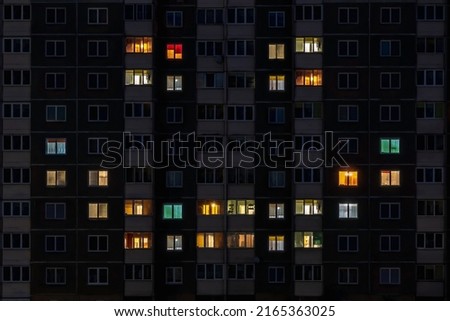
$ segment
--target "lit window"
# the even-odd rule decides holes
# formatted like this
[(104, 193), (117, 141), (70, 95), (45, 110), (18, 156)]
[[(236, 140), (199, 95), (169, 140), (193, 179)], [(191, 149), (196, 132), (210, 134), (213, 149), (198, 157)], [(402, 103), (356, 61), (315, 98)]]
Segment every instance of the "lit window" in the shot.
[(400, 171), (386, 171), (384, 170), (380, 172), (382, 174), (380, 175), (381, 181), (381, 186), (399, 186), (400, 184)]
[(270, 44), (268, 45), (269, 53), (269, 59), (281, 59), (279, 60), (285, 59), (285, 45), (283, 44)]
[(167, 235), (167, 248), (166, 246), (167, 251), (181, 251), (183, 248), (183, 239), (182, 235)]
[(87, 185), (92, 186), (108, 186), (108, 171), (102, 170), (92, 170), (88, 172), (89, 184)]
[(47, 182), (46, 185), (49, 186), (65, 186), (66, 184), (66, 171), (62, 170), (48, 170), (46, 173), (47, 178)]
[(182, 76), (180, 75), (168, 75), (167, 78), (167, 91), (181, 91), (182, 89)]
[(164, 204), (163, 207), (163, 219), (182, 219), (183, 217), (183, 208), (182, 204)]
[(296, 73), (296, 86), (322, 86), (322, 70), (297, 70)]
[(309, 199), (300, 199), (295, 201), (295, 214), (298, 215), (318, 215), (322, 214), (322, 200), (313, 199), (307, 200)]
[(227, 205), (227, 213), (230, 215), (238, 214), (241, 215), (254, 215), (255, 213), (255, 204), (254, 200), (228, 200)]
[(269, 218), (273, 219), (277, 218), (281, 219), (284, 218), (284, 203), (270, 203), (269, 206)]
[(282, 235), (277, 235), (275, 236), (269, 236), (268, 239), (268, 250), (271, 251), (284, 251), (284, 241), (285, 237)]
[(66, 139), (64, 138), (53, 138), (49, 139), (46, 139), (46, 154), (49, 155), (65, 155), (66, 153)]
[(297, 38), (296, 39), (296, 49), (295, 49), (297, 53), (321, 53), (322, 51), (323, 43), (323, 39), (322, 38), (312, 37), (299, 37)]
[(183, 49), (183, 45), (178, 43), (177, 44), (173, 44), (173, 43), (171, 44), (167, 44), (166, 49), (167, 59), (182, 59), (183, 57), (183, 52), (182, 54)]
[(201, 215), (218, 215), (222, 214), (222, 206), (221, 202), (217, 201), (199, 201), (198, 208), (198, 213)]
[(381, 140), (380, 138), (380, 153), (383, 154), (399, 154), (400, 152), (400, 139), (395, 138), (397, 139), (382, 138)]
[(339, 186), (358, 186), (358, 172), (356, 171), (339, 171)]
[(89, 203), (88, 206), (88, 215), (89, 219), (107, 219), (108, 217), (108, 203)]
[(227, 244), (228, 248), (253, 248), (254, 246), (254, 233), (229, 233), (227, 237)]
[(124, 234), (124, 248), (127, 249), (147, 249), (151, 248), (151, 241), (152, 243), (151, 233), (129, 232), (128, 232)]
[(197, 233), (197, 247), (200, 248), (222, 248), (223, 246), (223, 233)]
[(152, 53), (152, 38), (150, 37), (127, 37), (126, 40), (126, 53)]
[(294, 244), (295, 248), (322, 248), (323, 242), (323, 236), (322, 232), (295, 232), (294, 239)]
[(126, 70), (125, 73), (125, 85), (151, 85), (152, 83), (152, 74), (150, 70), (141, 70), (137, 69), (135, 70)]
[(358, 204), (356, 203), (339, 203), (339, 218), (348, 219), (354, 219), (358, 218)]
[(124, 207), (124, 211), (125, 215), (130, 216), (146, 216), (151, 215), (151, 201), (149, 200), (135, 199), (126, 199), (125, 202)]
[(269, 90), (272, 91), (284, 91), (285, 89), (285, 76), (283, 75), (270, 75), (269, 78)]

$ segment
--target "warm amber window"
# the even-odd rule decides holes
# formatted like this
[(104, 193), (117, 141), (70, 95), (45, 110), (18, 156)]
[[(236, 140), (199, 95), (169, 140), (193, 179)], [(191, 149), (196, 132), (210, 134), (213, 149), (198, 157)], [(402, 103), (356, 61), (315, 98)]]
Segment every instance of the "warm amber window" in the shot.
[(152, 38), (150, 37), (127, 37), (126, 40), (126, 53), (152, 53)]
[(182, 59), (182, 48), (183, 48), (182, 44), (167, 44), (167, 59)]
[(297, 70), (296, 73), (296, 85), (299, 86), (322, 86), (322, 70), (315, 69), (313, 70)]
[(223, 233), (197, 233), (197, 247), (200, 248), (222, 248), (223, 246)]
[(144, 200), (138, 199), (134, 200), (130, 199), (126, 199), (125, 202), (124, 207), (124, 211), (125, 215), (140, 215), (144, 216), (151, 215), (151, 201), (149, 200)]
[(126, 232), (124, 236), (124, 248), (127, 249), (147, 249), (151, 248), (151, 233)]
[(222, 205), (220, 201), (208, 200), (204, 200), (206, 201), (199, 201), (198, 206), (198, 213), (201, 215), (218, 215), (222, 214)]
[(384, 170), (380, 172), (381, 184), (381, 186), (399, 186), (400, 184), (400, 171), (388, 171)]
[(339, 186), (357, 186), (358, 184), (358, 172), (356, 171), (339, 171)]
[(270, 44), (268, 45), (269, 53), (269, 59), (284, 59), (285, 57), (285, 45), (283, 44)]

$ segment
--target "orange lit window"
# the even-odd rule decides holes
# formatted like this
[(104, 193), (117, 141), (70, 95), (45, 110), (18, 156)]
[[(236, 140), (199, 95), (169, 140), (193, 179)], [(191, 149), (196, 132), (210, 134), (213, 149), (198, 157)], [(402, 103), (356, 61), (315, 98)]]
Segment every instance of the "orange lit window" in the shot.
[(358, 184), (358, 172), (356, 171), (339, 171), (339, 186), (357, 186)]
[(126, 40), (126, 53), (152, 53), (152, 38), (150, 37), (127, 37)]
[(128, 232), (124, 234), (124, 248), (127, 249), (147, 249), (151, 248), (151, 241), (152, 243), (151, 233), (132, 232)]
[(182, 44), (167, 44), (167, 59), (182, 59)]
[(151, 202), (150, 200), (140, 199), (127, 199), (126, 201), (125, 199), (124, 209), (125, 215), (130, 216), (136, 215), (137, 216), (144, 216), (151, 215)]
[(381, 185), (384, 186), (399, 186), (400, 184), (400, 171), (396, 171), (382, 170), (380, 173)]
[(219, 201), (210, 200), (207, 200), (203, 201), (199, 201), (198, 206), (198, 213), (201, 215), (218, 215), (222, 214), (221, 202)]
[(322, 70), (318, 70), (317, 69), (313, 70), (297, 70), (296, 73), (296, 85), (299, 86), (322, 86)]
[(210, 232), (212, 233), (197, 233), (197, 247), (200, 248), (222, 248), (223, 246), (223, 233), (214, 233)]

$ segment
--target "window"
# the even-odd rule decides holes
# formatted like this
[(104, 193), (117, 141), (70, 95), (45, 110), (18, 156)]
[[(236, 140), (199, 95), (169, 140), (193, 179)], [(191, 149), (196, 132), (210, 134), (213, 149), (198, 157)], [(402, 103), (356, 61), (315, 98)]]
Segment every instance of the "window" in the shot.
[(108, 9), (106, 8), (88, 8), (88, 24), (108, 24)]
[(321, 53), (323, 49), (323, 38), (315, 37), (297, 37), (296, 40), (296, 47), (295, 52), (298, 53)]
[(401, 73), (393, 72), (383, 72), (381, 73), (380, 74), (380, 89), (400, 89), (401, 85)]
[(222, 58), (221, 55), (223, 55), (223, 43), (220, 41), (198, 41), (197, 44), (197, 55), (200, 56), (214, 56), (218, 57), (218, 62), (222, 62)]
[(380, 285), (395, 285), (400, 284), (400, 268), (390, 268), (384, 267), (379, 269), (380, 277)]
[(108, 268), (104, 267), (94, 267), (92, 268), (88, 268), (88, 285), (107, 285), (108, 283)]
[(379, 218), (382, 219), (400, 219), (400, 203), (396, 202), (382, 202), (380, 203), (379, 204)]
[(31, 18), (31, 6), (29, 5), (4, 5), (4, 19), (5, 21), (18, 20), (30, 20)]
[(416, 236), (416, 245), (418, 249), (443, 249), (444, 247), (444, 233), (438, 233), (428, 232), (426, 233), (417, 233)]
[(284, 217), (284, 207), (285, 209), (284, 203), (269, 203), (269, 219), (283, 219)]
[(245, 8), (239, 7), (241, 8), (229, 8), (228, 11), (227, 15), (228, 19), (228, 23), (233, 24), (253, 24), (255, 19), (254, 8)]
[(383, 24), (400, 24), (401, 22), (401, 8), (395, 7), (381, 7), (380, 10), (380, 23)]
[(380, 105), (380, 121), (385, 122), (396, 122), (400, 121), (401, 116), (400, 111), (400, 105)]
[(323, 233), (321, 232), (295, 232), (294, 237), (294, 247), (297, 248), (322, 248), (323, 244)]
[(151, 109), (152, 106), (150, 102), (127, 102), (124, 104), (125, 116), (125, 117), (130, 118), (148, 118), (152, 116)]
[(439, 119), (443, 118), (444, 112), (444, 103), (438, 102), (418, 102), (416, 105), (416, 117), (419, 119), (435, 119), (435, 118)]
[(221, 201), (212, 201), (207, 200), (203, 201), (199, 201), (198, 204), (198, 214), (203, 215), (219, 215), (223, 214), (223, 206)]
[(167, 235), (167, 243), (166, 241), (167, 246), (166, 247), (167, 251), (182, 251), (183, 247), (183, 239), (182, 235)]
[(285, 45), (283, 44), (269, 44), (268, 47), (268, 56), (269, 60), (277, 60), (275, 59), (281, 60), (285, 59)]
[(151, 233), (139, 232), (126, 232), (124, 235), (124, 248), (127, 249), (150, 249), (152, 246), (152, 237)]
[(231, 168), (227, 169), (228, 171), (228, 183), (231, 184), (254, 184), (255, 178), (254, 171), (253, 169), (249, 169), (238, 167), (234, 167), (236, 168)]
[(268, 238), (268, 250), (269, 252), (284, 251), (285, 249), (284, 242), (285, 238), (284, 235), (269, 235)]
[(345, 144), (342, 148), (341, 150), (341, 154), (358, 154), (358, 138), (346, 137), (344, 138), (339, 138), (339, 141), (341, 141)]
[(63, 7), (60, 8), (56, 7), (54, 8), (46, 8), (46, 15), (45, 13), (46, 19), (46, 24), (65, 24), (66, 22), (66, 9)]
[(178, 27), (182, 27), (183, 25), (183, 12), (181, 11), (167, 11), (166, 14), (166, 26), (170, 28)]
[(47, 285), (65, 285), (66, 283), (66, 268), (56, 267), (47, 267), (45, 270), (45, 280)]
[(358, 56), (359, 48), (359, 44), (358, 40), (339, 40), (338, 43), (338, 56), (341, 57), (356, 57)]
[(401, 44), (400, 40), (380, 40), (380, 56), (383, 57), (399, 57), (401, 54)]
[(345, 7), (341, 8), (338, 8), (338, 23), (341, 24), (358, 24), (359, 20), (359, 9), (354, 7)]
[(5, 282), (29, 282), (30, 280), (30, 267), (28, 266), (3, 266), (2, 273), (3, 277), (2, 281)]
[(322, 281), (322, 266), (320, 265), (312, 265), (306, 264), (304, 265), (295, 265), (295, 269), (294, 280), (297, 281)]
[(417, 215), (422, 216), (440, 216), (444, 215), (444, 200), (418, 200), (417, 203)]
[(442, 5), (418, 5), (417, 8), (417, 20), (422, 21), (420, 20), (427, 21), (440, 21), (444, 20), (444, 6)]
[(254, 41), (252, 40), (233, 40), (227, 42), (227, 55), (232, 56), (253, 56), (254, 54)]
[(152, 278), (152, 269), (150, 264), (125, 264), (125, 280), (151, 280)]
[(26, 184), (30, 183), (30, 169), (28, 168), (4, 168), (3, 171), (3, 183), (8, 184)]
[(254, 233), (228, 233), (227, 240), (227, 247), (230, 248), (254, 248)]
[(269, 75), (269, 91), (284, 91), (285, 89), (285, 76), (283, 75)]
[(184, 78), (180, 75), (168, 75), (166, 79), (167, 79), (166, 82), (167, 83), (166, 90), (169, 91), (180, 91), (183, 89), (182, 78)]
[(49, 187), (61, 187), (66, 186), (66, 171), (64, 170), (47, 170), (46, 175), (46, 186)]
[(429, 264), (425, 265), (417, 265), (416, 268), (416, 280), (419, 281), (444, 281), (444, 265), (436, 264)]
[(198, 168), (197, 171), (197, 183), (202, 184), (219, 184), (223, 183), (223, 177), (224, 169), (222, 168)]
[(66, 87), (66, 74), (64, 73), (46, 73), (45, 76), (45, 89), (56, 90), (64, 90)]
[(283, 267), (268, 266), (268, 283), (284, 283), (285, 281), (285, 268)]
[(183, 205), (181, 204), (164, 204), (163, 207), (163, 219), (182, 219), (183, 217)]
[(338, 238), (338, 246), (337, 248), (338, 252), (357, 252), (358, 250), (358, 236), (356, 235), (339, 235)]
[(108, 73), (88, 73), (87, 76), (87, 88), (91, 90), (103, 90), (108, 88)]
[(4, 135), (3, 138), (3, 150), (6, 151), (25, 151), (30, 150), (30, 136), (28, 135)]
[(255, 74), (250, 72), (231, 72), (229, 73), (228, 74), (228, 87), (231, 88), (255, 88)]
[(3, 233), (3, 249), (29, 249), (30, 247), (30, 235), (25, 233)]
[(3, 38), (3, 49), (4, 53), (30, 53), (31, 51), (30, 40), (31, 42), (30, 38)]
[(46, 108), (46, 121), (49, 122), (62, 122), (66, 121), (66, 106), (64, 105), (47, 105)]
[(400, 152), (400, 139), (398, 138), (381, 138), (380, 141), (380, 153), (383, 154), (399, 154)]
[(358, 284), (358, 268), (350, 267), (339, 267), (338, 270), (338, 284), (347, 285)]
[(297, 20), (304, 21), (302, 20), (308, 21), (312, 21), (310, 20), (317, 21), (322, 20), (322, 5), (297, 5), (295, 8), (295, 19)]
[(400, 186), (400, 171), (396, 170), (383, 170), (381, 171), (380, 172), (380, 177), (381, 181), (380, 182), (381, 186)]
[(338, 73), (338, 89), (351, 90), (358, 89), (359, 83), (359, 74), (357, 73)]
[[(223, 88), (224, 86), (224, 74), (220, 72), (208, 72), (204, 73), (198, 73), (197, 78), (197, 88)], [(241, 74), (245, 77), (245, 72)], [(233, 76), (229, 76), (230, 78), (235, 77), (234, 74)]]
[(151, 70), (132, 69), (128, 69), (126, 70), (125, 71), (125, 84), (126, 86), (133, 85), (137, 86), (140, 85), (152, 85), (152, 74)]
[(253, 200), (228, 200), (227, 203), (227, 213), (230, 215), (236, 215), (234, 214), (243, 215), (254, 215), (255, 213), (255, 201)]
[(166, 270), (166, 284), (182, 284), (183, 282), (183, 268), (181, 267), (167, 267)]
[(106, 235), (88, 235), (88, 252), (107, 252), (108, 250), (108, 236)]
[(210, 8), (212, 9), (198, 9), (197, 12), (197, 24), (200, 25), (221, 24), (223, 23), (223, 9), (214, 9)]
[(296, 86), (322, 86), (322, 70), (297, 70), (296, 73)]
[(125, 4), (125, 20), (128, 21), (147, 21), (152, 19), (152, 5), (150, 4), (136, 3), (138, 4)]
[(426, 70), (418, 70), (417, 73), (417, 86), (443, 86), (444, 82), (444, 74), (443, 70), (438, 70), (428, 69)]
[(322, 213), (322, 200), (312, 199), (299, 199), (295, 200), (295, 214), (298, 215), (321, 215)]
[(45, 56), (48, 57), (65, 57), (66, 55), (66, 41), (64, 40), (46, 40), (45, 43)]
[(30, 104), (28, 103), (3, 103), (3, 118), (9, 119), (14, 118), (29, 118), (30, 116)]
[(196, 275), (198, 280), (220, 280), (224, 278), (223, 264), (197, 264), (197, 271)]
[(23, 86), (30, 85), (30, 84), (31, 79), (30, 70), (19, 70), (15, 69), (13, 70), (4, 70), (4, 77), (3, 82), (5, 86)]
[(380, 241), (379, 246), (380, 252), (399, 252), (400, 250), (400, 236), (398, 235), (381, 235), (380, 237)]
[(251, 280), (255, 278), (255, 268), (254, 264), (231, 264), (229, 265), (228, 266), (228, 278), (231, 279), (247, 280)]
[(45, 203), (45, 219), (50, 220), (64, 220), (66, 217), (66, 203)]
[(150, 37), (127, 37), (125, 43), (125, 49), (126, 53), (143, 54), (152, 53), (152, 38)]
[(297, 102), (295, 103), (294, 112), (295, 118), (302, 119), (321, 119), (322, 117), (322, 112), (323, 106), (321, 102)]
[(170, 60), (181, 60), (183, 57), (183, 45), (180, 43), (171, 43), (166, 45), (166, 58)]
[(224, 110), (223, 105), (219, 105), (211, 104), (203, 105), (203, 104), (197, 106), (197, 116), (198, 120), (223, 120), (224, 116)]
[(442, 37), (418, 37), (417, 39), (416, 37), (417, 45), (417, 53), (444, 53), (444, 38)]
[(417, 135), (417, 150), (420, 151), (440, 151), (444, 150), (444, 136), (442, 135), (433, 135), (419, 134), (421, 135)]
[(416, 179), (417, 183), (442, 183), (443, 181), (443, 169), (441, 168), (417, 168), (416, 171)]
[(338, 121), (343, 122), (357, 122), (359, 119), (359, 110), (358, 105), (338, 105)]
[(3, 201), (2, 211), (3, 215), (3, 216), (7, 217), (14, 216), (14, 217), (21, 216), (30, 216), (30, 202), (28, 201), (20, 201), (16, 200), (18, 201)]
[(86, 43), (88, 48), (87, 55), (89, 57), (107, 57), (108, 55), (108, 46), (109, 44), (107, 40), (90, 40)]
[(45, 238), (45, 252), (65, 252), (66, 250), (66, 236), (64, 235), (46, 235)]
[(197, 233), (197, 239), (196, 243), (198, 248), (222, 248), (224, 243), (223, 234), (224, 233), (215, 233), (212, 232), (208, 233)]
[(268, 24), (269, 28), (283, 28), (285, 25), (285, 12), (281, 11), (269, 11), (268, 14)]
[(151, 200), (141, 199), (126, 199), (124, 203), (124, 214), (127, 216), (147, 216), (152, 215), (152, 204)]
[(166, 174), (166, 187), (171, 188), (179, 188), (183, 187), (183, 172), (181, 171), (167, 171)]
[(108, 171), (106, 170), (89, 170), (88, 173), (88, 186), (100, 187), (104, 186), (108, 186)]
[(294, 177), (295, 183), (320, 183), (321, 181), (321, 169), (319, 168), (296, 168), (295, 171)]
[(88, 215), (89, 219), (107, 219), (108, 217), (108, 203), (89, 203), (88, 206)]
[(357, 219), (358, 217), (358, 203), (339, 203), (339, 218), (344, 219)]
[(46, 141), (46, 149), (45, 153), (48, 155), (65, 155), (66, 153), (66, 139), (64, 138), (47, 138)]
[(285, 172), (283, 171), (269, 171), (268, 174), (268, 187), (273, 188), (284, 188), (285, 186)]
[(90, 137), (89, 139), (88, 137), (88, 154), (102, 154), (103, 147), (105, 144), (105, 149), (108, 145), (108, 138), (94, 138)]
[(239, 121), (253, 121), (254, 117), (253, 106), (246, 106), (239, 105), (235, 106), (228, 106), (227, 108), (228, 114), (228, 120)]

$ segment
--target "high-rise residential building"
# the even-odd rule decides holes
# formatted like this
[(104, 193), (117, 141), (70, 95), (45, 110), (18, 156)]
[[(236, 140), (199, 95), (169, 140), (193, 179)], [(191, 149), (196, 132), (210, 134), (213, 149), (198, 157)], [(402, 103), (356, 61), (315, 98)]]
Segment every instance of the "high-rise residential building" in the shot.
[(448, 186), (449, 28), (449, 1), (257, 0), (105, 0), (99, 1), (1, 0), (0, 5), (1, 62), (1, 132), (0, 299), (7, 300), (323, 300), (380, 300), (449, 299), (449, 223), (447, 217)]

